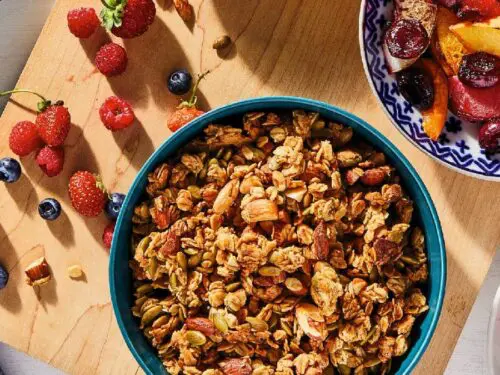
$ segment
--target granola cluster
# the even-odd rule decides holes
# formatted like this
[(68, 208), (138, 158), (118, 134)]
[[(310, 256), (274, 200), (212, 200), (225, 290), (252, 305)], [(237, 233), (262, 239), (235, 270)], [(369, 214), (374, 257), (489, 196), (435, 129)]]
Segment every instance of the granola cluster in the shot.
[(207, 375), (318, 375), (335, 369), (342, 374), (389, 373), (392, 359), (408, 351), (410, 333), (417, 317), (428, 309), (425, 296), (419, 288), (427, 282), (428, 274), (423, 232), (412, 224), (413, 203), (403, 191), (393, 167), (387, 163), (384, 155), (354, 136), (352, 129), (323, 119), (317, 114), (298, 110), (291, 113), (249, 113), (244, 116), (242, 126), (210, 125), (173, 160), (159, 166), (149, 177), (146, 200), (135, 208), (133, 232), (133, 258), (130, 263), (135, 281), (135, 305), (132, 309), (145, 335), (155, 348), (170, 374)]

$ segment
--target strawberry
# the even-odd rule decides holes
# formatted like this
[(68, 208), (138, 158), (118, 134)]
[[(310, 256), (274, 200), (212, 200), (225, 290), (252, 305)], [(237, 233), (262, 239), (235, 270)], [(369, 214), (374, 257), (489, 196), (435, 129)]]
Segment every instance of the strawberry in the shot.
[(115, 223), (110, 223), (105, 227), (102, 238), (104, 244), (107, 249), (109, 249), (111, 248), (112, 240), (114, 232), (115, 227)]
[(25, 156), (29, 154), (37, 149), (42, 146), (42, 141), (39, 136), (35, 124), (29, 121), (21, 121), (14, 126), (11, 131), (9, 138), (9, 145), (13, 153), (19, 156)]
[(50, 177), (53, 177), (57, 175), (62, 171), (64, 163), (64, 149), (61, 147), (54, 147), (46, 146), (38, 152), (36, 158), (36, 162), (45, 174)]
[(106, 193), (102, 182), (99, 176), (93, 174), (87, 171), (79, 171), (74, 173), (69, 182), (69, 194), (72, 205), (81, 215), (89, 217), (96, 217), (103, 211), (106, 201)]
[(100, 15), (103, 25), (115, 35), (122, 38), (133, 38), (141, 35), (145, 33), (154, 20), (156, 12), (155, 3), (151, 0), (101, 0), (104, 6)]
[(177, 130), (190, 122), (194, 119), (205, 113), (204, 111), (196, 108), (196, 103), (197, 99), (196, 94), (197, 89), (200, 82), (210, 71), (206, 71), (206, 72), (200, 75), (197, 80), (193, 87), (191, 96), (188, 101), (183, 101), (177, 108), (170, 116), (167, 120), (167, 127), (173, 132)]
[(36, 122), (39, 135), (46, 144), (52, 146), (61, 146), (69, 133), (71, 122), (71, 117), (67, 108), (63, 106), (63, 102), (57, 102), (56, 104), (47, 106), (44, 110), (37, 115)]
[(53, 103), (38, 93), (31, 90), (21, 89), (8, 90), (0, 93), (0, 97), (14, 93), (30, 93), (38, 96), (41, 100), (37, 105), (38, 113), (35, 123), (37, 128), (38, 134), (43, 142), (50, 146), (61, 146), (69, 132), (71, 123), (71, 117), (69, 112), (62, 101), (57, 101)]

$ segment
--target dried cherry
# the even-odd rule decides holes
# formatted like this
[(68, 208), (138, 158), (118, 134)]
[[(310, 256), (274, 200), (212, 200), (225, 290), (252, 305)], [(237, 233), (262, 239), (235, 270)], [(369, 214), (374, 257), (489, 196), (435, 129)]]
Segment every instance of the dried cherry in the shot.
[(422, 54), (429, 44), (429, 37), (421, 22), (415, 19), (401, 19), (391, 24), (391, 25), (387, 31), (386, 38), (387, 46), (391, 55), (397, 58), (404, 59), (409, 59), (416, 58)]
[(497, 119), (492, 119), (483, 124), (479, 131), (479, 142), (480, 146), (488, 151), (493, 152), (497, 152), (500, 148), (500, 143), (499, 145), (500, 137), (500, 118), (495, 118)]
[(484, 52), (478, 52), (466, 55), (462, 59), (458, 74), (459, 79), (466, 85), (477, 88), (485, 88), (494, 86), (500, 82), (500, 58)]
[(428, 109), (433, 105), (434, 99), (434, 86), (432, 77), (423, 69), (416, 67), (411, 67), (396, 74), (396, 77), (398, 88), (403, 97), (407, 100), (414, 106), (421, 110)]

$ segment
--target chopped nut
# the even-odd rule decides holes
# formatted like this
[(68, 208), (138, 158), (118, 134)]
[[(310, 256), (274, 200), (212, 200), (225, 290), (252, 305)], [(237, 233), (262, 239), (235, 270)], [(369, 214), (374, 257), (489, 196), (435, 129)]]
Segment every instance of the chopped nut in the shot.
[(278, 219), (278, 208), (275, 202), (265, 199), (258, 199), (247, 204), (243, 209), (241, 213), (242, 218), (248, 223), (254, 223), (262, 221), (272, 221)]
[(27, 281), (28, 285), (33, 286), (40, 286), (45, 284), (49, 282), (51, 278), (49, 266), (44, 256), (32, 262), (25, 270), (25, 273), (27, 277)]
[(74, 279), (79, 278), (83, 276), (83, 270), (81, 266), (77, 264), (71, 266), (67, 269), (69, 277), (74, 278)]
[(174, 6), (177, 12), (184, 22), (189, 22), (193, 17), (193, 13), (194, 13), (191, 5), (190, 5), (188, 0), (173, 0)]

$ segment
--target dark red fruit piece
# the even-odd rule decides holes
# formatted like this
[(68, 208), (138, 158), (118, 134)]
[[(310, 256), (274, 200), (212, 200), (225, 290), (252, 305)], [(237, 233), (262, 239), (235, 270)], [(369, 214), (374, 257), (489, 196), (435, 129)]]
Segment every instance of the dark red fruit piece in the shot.
[(64, 163), (64, 149), (61, 147), (54, 147), (46, 146), (38, 152), (36, 158), (36, 162), (45, 174), (50, 177), (53, 177), (57, 175), (62, 171)]
[(425, 50), (429, 44), (429, 37), (421, 22), (415, 19), (400, 19), (391, 25), (386, 34), (387, 44), (390, 54), (394, 57), (402, 59), (411, 59), (420, 56)]
[(135, 118), (133, 110), (130, 104), (126, 101), (116, 96), (112, 96), (107, 98), (100, 108), (99, 113), (101, 120), (107, 129), (114, 131), (120, 130), (128, 127), (133, 124)]
[(422, 69), (415, 67), (411, 67), (401, 72), (397, 73), (396, 77), (398, 88), (402, 96), (414, 106), (421, 110), (428, 109), (433, 105), (434, 99), (434, 90), (433, 79)]
[(94, 9), (81, 7), (82, 8), (74, 9), (70, 10), (67, 15), (67, 20), (69, 29), (72, 34), (79, 38), (89, 38), (95, 31), (99, 27), (100, 23), (99, 19)]
[(458, 75), (460, 81), (469, 86), (477, 88), (485, 88), (494, 86), (500, 82), (500, 58), (484, 52), (478, 52), (470, 54), (464, 56), (461, 62)]
[(107, 196), (105, 193), (105, 189), (99, 176), (97, 176), (87, 171), (77, 171), (70, 179), (68, 189), (71, 202), (73, 206), (81, 215), (89, 217), (96, 217), (103, 211), (106, 201)]
[(25, 156), (29, 154), (37, 149), (42, 146), (42, 141), (40, 138), (35, 124), (29, 121), (23, 121), (16, 124), (12, 129), (9, 138), (9, 146), (13, 153), (19, 156)]
[(497, 152), (500, 148), (500, 118), (495, 118), (484, 123), (480, 129), (479, 134), (479, 142), (480, 146), (488, 151), (493, 152)]
[(96, 66), (101, 73), (108, 77), (115, 76), (120, 74), (124, 72), (127, 66), (128, 59), (127, 54), (124, 48), (119, 45), (115, 43), (109, 43), (102, 46), (98, 51), (95, 58), (95, 62)]
[(156, 12), (155, 3), (151, 0), (101, 0), (106, 5), (101, 13), (101, 17), (106, 28), (118, 37), (125, 38), (134, 38), (146, 32), (154, 20)]
[(37, 115), (36, 122), (38, 133), (42, 140), (49, 146), (58, 146), (62, 145), (70, 130), (71, 120), (70, 114), (67, 108), (61, 105), (50, 105), (42, 112)]
[(115, 223), (110, 223), (105, 227), (102, 238), (104, 244), (107, 249), (109, 249), (111, 248), (112, 240), (114, 232), (115, 227)]

